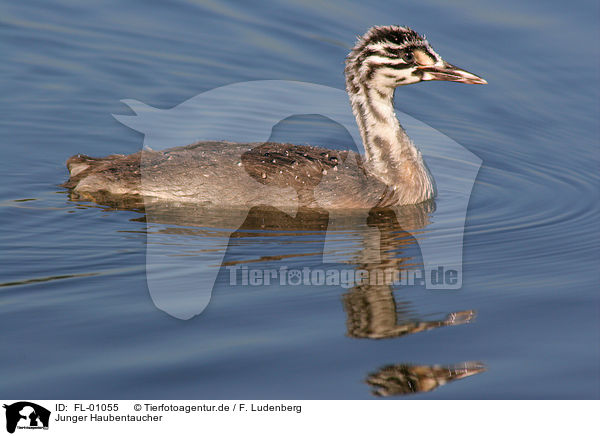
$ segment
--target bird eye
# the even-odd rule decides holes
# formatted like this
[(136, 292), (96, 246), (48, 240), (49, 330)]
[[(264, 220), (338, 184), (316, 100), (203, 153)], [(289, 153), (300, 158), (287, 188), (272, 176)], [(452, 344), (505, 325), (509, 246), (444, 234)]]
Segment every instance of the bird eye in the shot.
[(414, 56), (412, 52), (411, 51), (407, 51), (409, 52), (405, 52), (402, 56), (402, 58), (406, 63), (410, 63), (414, 62)]

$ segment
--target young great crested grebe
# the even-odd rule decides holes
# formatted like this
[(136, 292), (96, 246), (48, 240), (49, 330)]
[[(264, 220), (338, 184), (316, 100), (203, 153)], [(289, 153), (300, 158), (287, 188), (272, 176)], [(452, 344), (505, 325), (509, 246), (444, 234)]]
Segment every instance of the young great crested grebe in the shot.
[(129, 155), (113, 155), (103, 158), (93, 158), (81, 155), (72, 156), (66, 163), (71, 177), (63, 186), (71, 189), (80, 196), (95, 200), (109, 196), (138, 196), (148, 200), (171, 202), (188, 202), (220, 206), (245, 207), (258, 204), (277, 206), (319, 206), (332, 209), (363, 208), (416, 204), (434, 198), (436, 192), (434, 181), (420, 153), (396, 118), (393, 105), (394, 91), (398, 86), (433, 80), (441, 80), (473, 84), (486, 84), (485, 80), (446, 62), (435, 52), (426, 39), (407, 27), (393, 26), (378, 26), (370, 29), (356, 44), (347, 57), (345, 70), (346, 87), (365, 149), (365, 157), (349, 151), (328, 150), (324, 148), (276, 143), (238, 143), (211, 141), (159, 151), (144, 151)]

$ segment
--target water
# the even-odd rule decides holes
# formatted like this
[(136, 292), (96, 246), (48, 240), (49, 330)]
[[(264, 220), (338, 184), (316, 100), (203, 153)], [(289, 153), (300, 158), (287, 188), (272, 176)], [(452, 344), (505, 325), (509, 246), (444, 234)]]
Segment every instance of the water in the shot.
[[(383, 388), (393, 398), (596, 398), (600, 397), (598, 263), (598, 5), (594, 3), (463, 2), (452, 6), (434, 0), (402, 5), (382, 1), (363, 5), (347, 2), (266, 4), (258, 10), (239, 2), (104, 3), (93, 6), (67, 1), (3, 3), (0, 13), (3, 55), (0, 130), (4, 164), (0, 186), (2, 261), (0, 296), (3, 358), (0, 398), (374, 398), (373, 391)], [(72, 200), (58, 185), (66, 179), (65, 159), (78, 152), (94, 156), (135, 152), (142, 146), (143, 136), (117, 122), (110, 114), (132, 114), (119, 100), (132, 99), (166, 110), (204, 91), (237, 82), (269, 79), (296, 80), (343, 88), (343, 59), (355, 36), (374, 24), (388, 24), (392, 20), (426, 33), (436, 50), (446, 59), (489, 80), (485, 87), (428, 82), (398, 90), (396, 107), (455, 140), (483, 160), (469, 203), (464, 241), (462, 289), (432, 292), (420, 286), (362, 289), (337, 286), (230, 286), (228, 265), (250, 265), (265, 268), (321, 268), (325, 235), (319, 215), (272, 230), (284, 217), (259, 211), (256, 220), (267, 220), (266, 229), (251, 223), (228, 238), (180, 223), (160, 223), (137, 212)], [(208, 239), (228, 249), (208, 307), (201, 315), (184, 322), (155, 308), (146, 283), (146, 234), (162, 224), (174, 229), (187, 247)], [(385, 216), (372, 218), (392, 259), (409, 266), (423, 261), (414, 237), (386, 224)], [(471, 376), (405, 397), (391, 380), (399, 374), (435, 373), (434, 365), (448, 366), (452, 375), (471, 370)], [(300, 116), (272, 131), (279, 140), (340, 142), (342, 148), (352, 141), (334, 128), (324, 136), (302, 134), (303, 126), (320, 124), (319, 118)], [(369, 267), (359, 239), (366, 224), (350, 220), (343, 230), (347, 243), (337, 246), (352, 268)], [(454, 324), (417, 332), (420, 328), (442, 323), (451, 312), (457, 315)], [(438, 219), (443, 197), (429, 219)]]

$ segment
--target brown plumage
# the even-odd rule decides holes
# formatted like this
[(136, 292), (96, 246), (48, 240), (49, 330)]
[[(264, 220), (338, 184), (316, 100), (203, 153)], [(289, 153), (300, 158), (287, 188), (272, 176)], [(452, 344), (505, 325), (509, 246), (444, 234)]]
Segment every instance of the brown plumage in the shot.
[[(159, 201), (245, 207), (260, 204), (285, 207), (292, 205), (343, 208), (371, 207), (379, 203), (386, 188), (382, 182), (369, 176), (362, 157), (354, 152), (330, 150), (316, 147), (276, 143), (257, 143), (243, 144), (214, 141), (160, 151), (145, 150), (129, 155), (112, 155), (105, 158), (96, 158), (80, 155), (73, 156), (66, 162), (72, 176), (63, 186), (72, 189), (82, 197), (103, 203), (120, 196), (152, 202)], [(386, 194), (384, 201), (391, 197)]]

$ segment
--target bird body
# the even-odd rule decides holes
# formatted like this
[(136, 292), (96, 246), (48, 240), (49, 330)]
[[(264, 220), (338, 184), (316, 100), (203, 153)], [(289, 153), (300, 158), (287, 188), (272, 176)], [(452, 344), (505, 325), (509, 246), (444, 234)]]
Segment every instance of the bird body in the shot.
[[(235, 207), (246, 207), (259, 204), (281, 207), (296, 205), (343, 209), (353, 209), (381, 203), (380, 195), (386, 188), (384, 183), (368, 175), (363, 157), (354, 152), (330, 150), (316, 147), (276, 143), (239, 143), (212, 141), (158, 151), (145, 150), (131, 155), (114, 155), (103, 158), (94, 158), (78, 155), (72, 157), (66, 162), (72, 177), (62, 186), (73, 189), (82, 197), (97, 201), (107, 196), (114, 197), (120, 196), (143, 197), (145, 201), (161, 201)], [(387, 201), (384, 197), (385, 204), (394, 202), (391, 198)]]
[(487, 83), (479, 77), (446, 63), (431, 47), (426, 39), (407, 27), (383, 26), (371, 28), (355, 45), (346, 60), (346, 87), (365, 149), (365, 155), (316, 147), (277, 143), (235, 143), (220, 141), (203, 142), (161, 151), (146, 150), (130, 155), (116, 155), (100, 158), (77, 155), (66, 161), (71, 177), (64, 185), (81, 196), (95, 200), (103, 196), (138, 196), (147, 201), (189, 202), (209, 205), (243, 207), (259, 204), (275, 206), (317, 206), (329, 209), (352, 209), (415, 204), (432, 199), (436, 192), (435, 183), (420, 153), (397, 120), (393, 106), (394, 92), (397, 86), (429, 80), (443, 80), (480, 84)]

